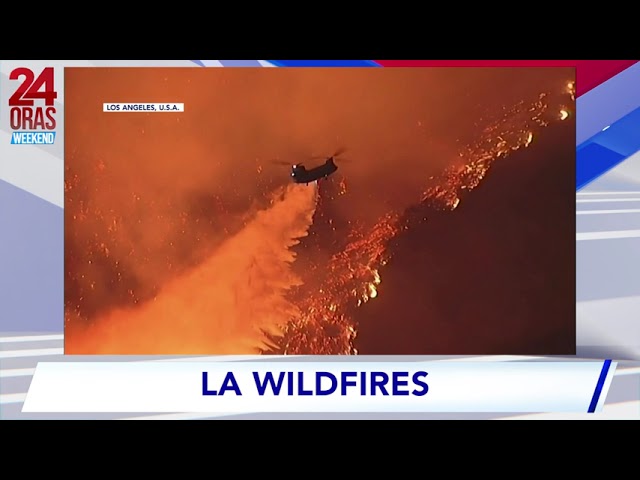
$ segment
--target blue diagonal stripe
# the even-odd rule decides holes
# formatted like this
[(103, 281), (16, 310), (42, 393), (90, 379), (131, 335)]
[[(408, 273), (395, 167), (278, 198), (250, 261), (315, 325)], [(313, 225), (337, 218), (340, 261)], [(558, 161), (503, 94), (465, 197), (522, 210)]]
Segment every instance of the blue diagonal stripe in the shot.
[(625, 159), (625, 156), (604, 147), (596, 143), (591, 143), (577, 150), (576, 161), (576, 189), (579, 190), (616, 166)]
[(600, 376), (596, 385), (594, 393), (590, 404), (588, 409), (588, 413), (593, 413), (595, 412), (608, 374), (612, 361), (608, 359), (604, 361)]
[(590, 139), (590, 141), (598, 144), (622, 155), (626, 158), (640, 151), (640, 107), (617, 121), (610, 127)]
[(576, 189), (580, 189), (612, 169), (635, 153), (640, 150), (640, 108), (630, 113), (582, 144), (577, 148), (576, 167)]
[(263, 67), (258, 60), (219, 60), (219, 61), (223, 67)]

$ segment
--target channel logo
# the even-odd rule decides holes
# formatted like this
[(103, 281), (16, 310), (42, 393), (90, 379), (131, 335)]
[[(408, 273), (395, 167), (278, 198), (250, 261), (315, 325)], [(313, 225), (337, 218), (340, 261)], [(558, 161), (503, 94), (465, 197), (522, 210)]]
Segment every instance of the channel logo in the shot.
[(17, 83), (15, 91), (8, 100), (10, 127), (12, 131), (11, 144), (46, 145), (54, 144), (56, 136), (56, 114), (55, 101), (58, 95), (54, 85), (54, 67), (47, 67), (37, 74), (29, 68), (21, 67), (13, 70), (10, 74), (10, 80)]

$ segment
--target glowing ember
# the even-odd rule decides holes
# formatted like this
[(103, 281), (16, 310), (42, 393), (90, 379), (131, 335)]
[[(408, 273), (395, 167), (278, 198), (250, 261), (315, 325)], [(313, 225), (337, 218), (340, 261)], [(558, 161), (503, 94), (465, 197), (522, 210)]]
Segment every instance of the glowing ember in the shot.
[(575, 83), (574, 81), (568, 81), (566, 85), (566, 91), (570, 96), (571, 100), (575, 100), (575, 96), (576, 92)]

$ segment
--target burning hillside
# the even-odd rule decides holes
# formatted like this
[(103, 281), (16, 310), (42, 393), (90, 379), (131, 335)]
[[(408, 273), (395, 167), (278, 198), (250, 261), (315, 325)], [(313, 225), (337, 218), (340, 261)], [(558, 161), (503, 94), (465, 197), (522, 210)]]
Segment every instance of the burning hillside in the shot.
[[(413, 212), (424, 213), (424, 208), (410, 207), (407, 211), (387, 214), (370, 230), (352, 228), (347, 245), (333, 254), (326, 264), (316, 264), (311, 267), (309, 276), (314, 279), (303, 285), (314, 285), (312, 290), (305, 288), (298, 290), (295, 300), (300, 306), (301, 316), (292, 320), (284, 330), (284, 336), (271, 338), (277, 347), (267, 352), (283, 354), (319, 354), (350, 355), (359, 353), (354, 345), (358, 327), (349, 312), (378, 296), (378, 285), (382, 282), (383, 268), (390, 260), (387, 248), (389, 241), (405, 229), (410, 228), (410, 220), (414, 219)], [(565, 95), (554, 96), (543, 93), (533, 102), (521, 102), (510, 108), (504, 108), (501, 115), (484, 128), (478, 141), (461, 149), (458, 161), (441, 175), (429, 178), (424, 193), (418, 202), (421, 206), (437, 210), (453, 210), (457, 208), (465, 194), (476, 188), (486, 176), (495, 161), (508, 157), (511, 153), (530, 146), (535, 137), (551, 122), (565, 120), (571, 113), (566, 105), (573, 99), (573, 83), (569, 82)], [(334, 228), (325, 228), (332, 221), (324, 219), (324, 236), (335, 237), (339, 235)]]
[[(539, 88), (554, 88), (568, 72), (542, 70), (430, 71), (384, 70), (368, 73), (361, 70), (230, 69), (218, 72), (190, 69), (145, 70), (85, 69), (66, 79), (67, 123), (65, 197), (65, 312), (67, 353), (136, 354), (217, 354), (221, 353), (358, 354), (355, 343), (359, 327), (354, 318), (358, 308), (379, 298), (391, 256), (388, 245), (429, 209), (445, 212), (454, 209), (480, 184), (496, 161), (530, 145), (549, 123), (569, 118), (573, 109), (573, 83), (558, 94), (542, 94), (507, 108), (496, 106), (529, 96)], [(300, 160), (307, 154), (332, 151), (343, 145), (364, 168), (342, 169), (318, 186), (282, 186), (289, 172), (266, 168), (270, 159), (285, 157)], [(189, 106), (182, 115), (108, 114), (88, 108), (107, 97), (140, 100), (148, 96), (180, 98)], [(492, 105), (476, 125), (472, 124), (480, 105)]]

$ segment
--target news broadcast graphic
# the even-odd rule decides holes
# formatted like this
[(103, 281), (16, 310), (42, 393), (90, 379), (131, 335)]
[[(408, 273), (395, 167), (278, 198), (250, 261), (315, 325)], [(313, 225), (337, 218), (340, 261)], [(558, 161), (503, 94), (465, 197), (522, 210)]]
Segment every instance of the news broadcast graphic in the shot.
[(65, 352), (71, 354), (175, 355), (260, 354), (314, 355), (437, 354), (575, 354), (574, 176), (575, 160), (575, 69), (566, 68), (428, 68), (384, 69), (358, 68), (272, 69), (67, 68), (65, 74), (65, 220)]
[(8, 100), (10, 125), (12, 131), (11, 144), (35, 144), (50, 145), (55, 143), (56, 117), (57, 113), (55, 101), (58, 96), (55, 87), (54, 67), (46, 67), (39, 71), (34, 72), (31, 68), (19, 67), (12, 70), (8, 78), (16, 83), (15, 90)]
[(103, 112), (141, 112), (148, 113), (157, 112), (161, 113), (166, 112), (166, 113), (173, 112), (184, 112), (184, 103), (103, 103)]
[[(64, 284), (63, 169), (65, 82), (64, 67), (189, 67), (202, 70), (213, 67), (240, 67), (314, 66), (314, 61), (214, 60), (190, 61), (41, 61), (0, 61), (0, 203), (11, 208), (0, 208), (2, 234), (0, 257), (0, 419), (264, 419), (287, 418), (321, 419), (332, 418), (421, 419), (640, 419), (640, 334), (637, 318), (640, 294), (637, 290), (638, 248), (636, 197), (640, 191), (640, 138), (635, 134), (640, 116), (640, 66), (634, 61), (417, 61), (410, 65), (403, 61), (321, 61), (323, 66), (359, 66), (374, 69), (415, 66), (528, 67), (576, 67), (575, 108), (577, 149), (576, 172), (577, 208), (577, 296), (576, 345), (578, 357), (486, 356), (443, 356), (402, 357), (428, 374), (429, 400), (419, 412), (393, 412), (397, 396), (387, 395), (386, 411), (374, 412), (326, 413), (327, 408), (314, 412), (283, 413), (219, 413), (212, 405), (223, 396), (202, 394), (203, 372), (208, 372), (208, 391), (222, 391), (215, 381), (222, 372), (242, 373), (232, 364), (241, 362), (261, 374), (279, 374), (280, 369), (263, 364), (272, 361), (292, 372), (305, 371), (304, 363), (338, 362), (331, 371), (338, 373), (360, 372), (377, 362), (378, 372), (402, 378), (403, 371), (390, 356), (220, 356), (216, 357), (63, 355), (63, 290)], [(521, 403), (502, 413), (494, 409), (505, 405), (496, 388), (482, 397), (496, 403), (484, 408), (463, 412), (469, 390), (451, 390), (447, 394), (460, 410), (446, 413), (433, 409), (433, 393), (442, 393), (443, 377), (462, 378), (452, 370), (433, 368), (432, 363), (461, 363), (459, 373), (468, 370), (466, 365), (499, 362), (513, 366), (515, 378), (532, 376), (529, 364), (564, 361), (571, 364), (584, 361), (593, 365), (588, 382), (593, 385), (597, 368), (601, 373), (588, 394), (586, 386), (555, 389), (555, 401), (568, 402), (580, 392), (580, 410), (595, 413), (571, 413), (556, 406), (549, 407), (550, 413), (516, 412)], [(58, 138), (53, 145), (12, 144), (8, 101), (18, 85), (8, 77), (15, 68), (29, 68), (36, 74), (47, 67), (54, 67)], [(211, 410), (182, 413), (161, 413), (149, 402), (143, 412), (117, 411), (118, 387), (106, 373), (104, 364), (133, 365), (139, 362), (159, 364), (150, 370), (134, 366), (137, 373), (129, 378), (160, 386), (163, 378), (211, 400)], [(43, 404), (41, 398), (53, 384), (61, 386), (51, 399), (74, 395), (73, 382), (90, 377), (99, 388), (112, 388), (111, 400), (102, 412), (60, 411), (54, 404)], [(183, 103), (182, 99), (156, 95), (152, 98), (109, 98), (95, 105), (98, 112), (107, 103)], [(496, 161), (474, 194), (479, 195), (486, 184), (517, 156), (509, 156)], [(365, 304), (371, 309), (386, 297), (389, 269), (381, 282), (379, 295)], [(331, 178), (357, 162), (350, 148), (339, 157), (344, 160)], [(563, 385), (572, 374), (568, 365), (551, 378)], [(29, 410), (38, 402), (38, 412), (22, 410), (33, 380)], [(184, 113), (167, 113), (158, 117), (174, 117), (191, 112), (187, 101)], [(153, 116), (149, 113), (103, 113), (109, 115)], [(175, 363), (185, 363), (184, 374), (176, 374)], [(472, 204), (463, 198), (456, 212)], [(547, 125), (531, 144), (550, 131)], [(180, 388), (180, 405), (189, 393)], [(539, 391), (549, 400), (549, 385)], [(321, 375), (320, 366), (306, 375)], [(538, 189), (538, 198), (545, 197), (545, 190)], [(259, 94), (247, 99), (259, 103)], [(345, 144), (336, 141), (336, 152)], [(193, 371), (186, 365), (197, 361)], [(485, 382), (491, 378), (483, 369)], [(525, 188), (537, 188), (530, 181)], [(269, 406), (262, 401), (261, 412)], [(47, 368), (53, 361), (57, 368)]]
[(293, 364), (278, 362), (133, 362), (39, 363), (23, 407), (24, 412), (124, 412), (145, 411), (158, 413), (189, 412), (211, 413), (310, 412), (360, 413), (373, 412), (538, 412), (593, 413), (601, 411), (616, 365), (608, 360), (596, 362), (331, 362), (297, 362)]

